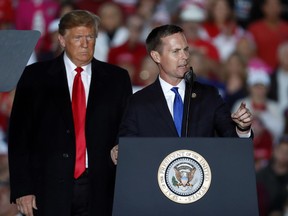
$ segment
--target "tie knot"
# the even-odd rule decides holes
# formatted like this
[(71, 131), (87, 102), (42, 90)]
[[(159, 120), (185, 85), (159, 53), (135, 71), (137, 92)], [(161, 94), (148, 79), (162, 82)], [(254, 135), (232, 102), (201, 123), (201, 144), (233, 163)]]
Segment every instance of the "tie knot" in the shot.
[(83, 68), (79, 67), (78, 66), (75, 70), (79, 75), (83, 70)]
[(172, 91), (176, 94), (179, 94), (178, 89), (178, 87), (172, 87), (171, 90)]

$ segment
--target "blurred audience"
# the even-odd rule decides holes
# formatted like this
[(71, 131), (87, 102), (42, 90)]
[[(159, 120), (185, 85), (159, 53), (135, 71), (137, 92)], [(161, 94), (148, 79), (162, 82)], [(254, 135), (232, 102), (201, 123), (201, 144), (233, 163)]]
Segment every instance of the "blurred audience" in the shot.
[[(19, 213), (15, 204), (10, 204), (10, 192), (9, 179), (0, 179), (0, 216), (19, 216), (23, 215)], [(8, 170), (7, 171), (8, 173)]]
[(10, 204), (10, 198), (9, 177), (8, 156), (8, 152), (7, 135), (9, 116), (10, 118), (11, 107), (14, 95), (14, 91), (9, 92), (1, 93), (0, 94), (0, 216), (16, 216), (18, 213), (18, 211), (15, 204)]
[(280, 45), (277, 51), (277, 55), (279, 63), (278, 67), (275, 70), (273, 74), (272, 72), (271, 79), (271, 85), (268, 96), (272, 99), (278, 102), (282, 113), (283, 112), (288, 108), (288, 41)]
[(243, 36), (239, 37), (236, 44), (236, 51), (240, 54), (241, 54), (243, 58), (245, 58), (246, 63), (249, 63), (250, 60), (258, 57), (256, 55), (257, 48), (252, 34), (248, 32), (246, 32)]
[(285, 125), (284, 133), (287, 134), (288, 134), (288, 108), (287, 108), (284, 113)]
[(225, 85), (217, 79), (211, 78), (211, 73), (210, 69), (209, 62), (210, 61), (206, 55), (205, 55), (197, 49), (191, 49), (190, 52), (190, 59), (189, 63), (193, 69), (194, 73), (196, 74), (196, 78), (198, 82), (214, 86), (215, 87), (218, 89), (220, 95), (222, 95), (222, 97), (225, 97)]
[(244, 58), (240, 53), (236, 52), (233, 52), (223, 64), (223, 70), (222, 74), (223, 78), (223, 82), (224, 82), (226, 87), (225, 90), (225, 100), (230, 108), (231, 109), (236, 101), (243, 98), (247, 96), (247, 88), (246, 84), (247, 74), (247, 66), (246, 62)]
[(152, 84), (156, 79), (158, 75), (158, 70), (157, 66), (153, 60), (148, 55), (144, 57), (142, 61), (139, 75), (140, 81), (141, 79), (142, 86), (133, 85), (133, 92), (135, 92), (143, 88), (143, 86), (146, 86)]
[(49, 24), (48, 29), (48, 33), (50, 38), (51, 44), (49, 58), (53, 58), (59, 55), (63, 50), (59, 43), (58, 38), (58, 28), (59, 22), (61, 17), (72, 10), (77, 9), (75, 5), (72, 3), (68, 1), (64, 1), (60, 6), (59, 12), (57, 17)]
[(5, 135), (8, 131), (8, 129), (9, 125), (8, 125), (13, 102), (14, 96), (15, 91), (14, 90), (10, 92), (0, 92), (0, 132), (1, 130), (4, 134)]
[(208, 79), (218, 81), (219, 79), (219, 55), (218, 51), (214, 45), (209, 41), (209, 36), (205, 29), (202, 27), (203, 22), (206, 18), (206, 12), (204, 6), (192, 3), (188, 4), (188, 3), (182, 7), (180, 12), (179, 17), (180, 24), (183, 29), (189, 45), (191, 50), (196, 50), (202, 54), (205, 59), (206, 67), (209, 72), (204, 76)]
[(144, 84), (141, 79), (140, 74), (140, 69), (143, 59), (147, 54), (145, 44), (140, 41), (141, 33), (143, 29), (143, 18), (138, 15), (132, 15), (127, 19), (127, 23), (126, 25), (129, 32), (129, 36), (127, 41), (122, 45), (115, 47), (111, 48), (108, 54), (108, 62), (119, 66), (124, 68), (128, 70), (131, 79), (132, 85), (143, 86)]
[(125, 15), (125, 17), (127, 17), (134, 14), (136, 9), (136, 4), (138, 0), (113, 0), (113, 1), (121, 6), (123, 11)]
[(266, 64), (268, 64), (271, 68), (275, 69), (278, 65), (277, 54), (277, 50), (279, 45), (284, 42), (288, 40), (288, 23), (281, 18), (281, 0), (260, 0), (260, 7), (262, 14), (262, 18), (253, 22), (248, 26), (248, 30), (252, 33), (256, 43), (257, 49), (257, 56), (264, 60)]
[(0, 0), (0, 30), (12, 29), (16, 26), (14, 26), (15, 20), (15, 13), (12, 0)]
[(18, 30), (37, 30), (42, 34), (36, 46), (35, 53), (36, 51), (36, 57), (38, 61), (44, 60), (50, 57), (49, 55), (50, 51), (51, 45), (49, 34), (47, 34), (49, 24), (55, 19), (58, 13), (59, 7), (59, 2), (55, 0), (19, 0), (18, 3), (15, 14), (15, 28)]
[(266, 203), (262, 203), (259, 207), (261, 212), (266, 212), (266, 214), (262, 214), (260, 215), (273, 216), (286, 216), (288, 211), (284, 212), (286, 203), (288, 199), (288, 135), (284, 135), (274, 149), (272, 158), (269, 162), (269, 165), (264, 168), (260, 170), (256, 173), (256, 177), (258, 188), (262, 188), (261, 195), (261, 200), (266, 200)]
[(193, 67), (194, 72), (196, 75), (198, 80), (199, 79), (204, 79), (211, 80), (210, 77), (210, 72), (209, 67), (207, 61), (208, 61), (206, 55), (202, 52), (199, 50), (195, 49), (191, 49), (190, 52), (190, 58), (189, 63), (191, 67)]
[[(144, 26), (141, 37), (141, 40), (144, 44), (147, 37), (151, 30), (161, 25), (163, 25), (171, 23), (171, 19), (172, 19), (166, 8), (162, 6), (160, 7), (159, 5), (159, 7), (154, 9), (155, 11), (149, 19), (144, 19)], [(144, 16), (139, 15), (142, 17)], [(155, 8), (155, 5), (154, 6)]]
[[(256, 130), (261, 130), (256, 127), (258, 126), (262, 126), (266, 128), (273, 136), (273, 143), (276, 143), (282, 134), (284, 130), (284, 115), (281, 113), (279, 105), (274, 101), (270, 100), (267, 96), (270, 85), (270, 78), (266, 71), (265, 65), (254, 65), (250, 65), (248, 69), (248, 76), (247, 80), (248, 90), (248, 96), (243, 99), (237, 100), (232, 109), (235, 111), (237, 107), (243, 100), (249, 108), (253, 115), (255, 119), (259, 121), (257, 124), (252, 123), (252, 128)], [(257, 132), (254, 137), (256, 138)]]
[(249, 108), (253, 116), (252, 128), (254, 133), (253, 144), (254, 142), (255, 169), (258, 170), (266, 166), (271, 156), (272, 149), (276, 144), (283, 133), (284, 129), (284, 115), (280, 111), (278, 104), (274, 101), (268, 99), (267, 95), (270, 85), (270, 79), (269, 75), (265, 71), (265, 64), (261, 67), (258, 65), (250, 65), (248, 71), (247, 80), (248, 92), (248, 96), (235, 102), (232, 111), (234, 111), (243, 100)]
[[(252, 6), (249, 12), (249, 22), (248, 24), (254, 21), (261, 19), (263, 17), (263, 13), (261, 7), (263, 0), (250, 0), (248, 1), (252, 1)], [(281, 18), (282, 18), (287, 21), (288, 21), (288, 0), (280, 0), (281, 6)], [(239, 0), (234, 0), (237, 1)], [(247, 0), (243, 0), (245, 1)]]
[[(258, 64), (262, 65), (266, 64), (262, 59), (257, 56), (257, 47), (254, 39), (252, 34), (249, 32), (244, 32), (246, 33), (239, 38), (238, 39), (236, 45), (236, 50), (239, 54), (243, 55), (242, 56), (245, 60), (247, 65), (254, 64)], [(272, 68), (266, 67), (270, 69), (267, 69), (266, 72), (270, 74), (272, 73)]]
[(8, 152), (7, 143), (3, 141), (3, 137), (0, 131), (0, 216), (20, 216), (20, 215), (15, 204), (11, 204), (10, 201), (10, 194), (9, 179), (8, 158)]
[(271, 156), (273, 148), (273, 136), (272, 134), (267, 128), (263, 122), (260, 117), (256, 116), (253, 120), (253, 130), (254, 136), (253, 140), (254, 150), (254, 160), (255, 170), (257, 171), (267, 166), (268, 163), (271, 158)]
[(217, 47), (220, 57), (221, 61), (225, 61), (231, 53), (235, 51), (236, 44), (237, 42), (237, 38), (241, 37), (245, 33), (244, 29), (240, 27), (237, 23), (232, 5), (233, 2), (229, 0), (214, 0), (210, 6), (210, 9), (208, 15), (208, 19), (204, 26), (208, 33), (211, 39), (213, 44)]
[(3, 131), (0, 131), (0, 179), (7, 179), (9, 177), (8, 168), (8, 146), (6, 140), (5, 140)]
[(94, 53), (94, 57), (99, 60), (104, 61), (108, 61), (108, 53), (110, 48), (113, 47), (119, 46), (123, 44), (127, 41), (129, 34), (127, 27), (124, 24), (124, 17), (123, 12), (121, 8), (117, 3), (110, 2), (105, 3), (101, 5), (97, 14), (100, 16), (101, 22), (99, 31), (95, 47), (96, 52)]
[(143, 32), (141, 38), (142, 42), (145, 42), (146, 38), (152, 29), (151, 23), (153, 18), (153, 16), (157, 14), (156, 11), (157, 7), (160, 2), (160, 0), (137, 0), (135, 11), (135, 13), (143, 18), (144, 22)]
[(58, 41), (58, 27), (60, 19), (63, 15), (72, 10), (73, 10), (77, 9), (75, 5), (71, 2), (69, 1), (65, 1), (61, 3), (58, 15), (49, 25), (48, 27), (48, 31), (49, 37), (51, 42), (50, 51), (51, 52), (47, 53), (47, 58), (51, 59), (59, 55), (63, 50)]
[(112, 2), (112, 0), (75, 0), (70, 2), (76, 3), (75, 4), (76, 8), (80, 9), (81, 10), (87, 10), (94, 13), (98, 15), (98, 11), (100, 7), (103, 3), (110, 2)]
[(235, 0), (233, 1), (234, 5), (234, 10), (236, 19), (238, 24), (244, 28), (246, 28), (249, 23), (250, 19), (250, 14), (252, 9), (253, 3), (256, 1), (252, 0)]

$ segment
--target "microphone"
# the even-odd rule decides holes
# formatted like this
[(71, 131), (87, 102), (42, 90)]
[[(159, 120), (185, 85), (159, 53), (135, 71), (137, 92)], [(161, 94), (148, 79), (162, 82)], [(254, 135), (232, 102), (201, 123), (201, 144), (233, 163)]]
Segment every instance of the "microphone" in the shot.
[(191, 88), (196, 77), (194, 71), (193, 73), (193, 69), (191, 66), (189, 71), (187, 71), (184, 75), (184, 79), (187, 84), (189, 84), (189, 85)]
[(188, 98), (187, 105), (187, 109), (185, 121), (185, 137), (188, 137), (189, 124), (189, 120), (190, 106), (191, 101), (192, 87), (194, 82), (196, 78), (196, 76), (194, 72), (192, 67), (189, 68), (191, 69), (184, 74), (184, 79), (187, 84), (187, 86), (189, 89), (188, 93), (188, 97), (185, 98)]

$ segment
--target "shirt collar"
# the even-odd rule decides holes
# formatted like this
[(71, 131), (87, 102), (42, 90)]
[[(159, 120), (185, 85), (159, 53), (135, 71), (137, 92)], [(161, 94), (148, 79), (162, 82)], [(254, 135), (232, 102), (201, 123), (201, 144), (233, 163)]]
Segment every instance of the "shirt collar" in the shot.
[[(64, 60), (65, 66), (67, 71), (73, 72), (77, 66), (70, 60), (66, 53), (64, 53)], [(89, 74), (87, 75), (91, 75), (91, 63), (88, 64), (84, 66), (80, 66), (83, 68), (83, 72)]]
[(164, 93), (164, 94), (169, 93), (171, 92), (171, 88), (174, 87), (178, 87), (178, 90), (184, 92), (185, 92), (185, 81), (183, 78), (181, 81), (177, 86), (174, 86), (170, 84), (165, 81), (159, 76), (159, 78), (160, 84)]

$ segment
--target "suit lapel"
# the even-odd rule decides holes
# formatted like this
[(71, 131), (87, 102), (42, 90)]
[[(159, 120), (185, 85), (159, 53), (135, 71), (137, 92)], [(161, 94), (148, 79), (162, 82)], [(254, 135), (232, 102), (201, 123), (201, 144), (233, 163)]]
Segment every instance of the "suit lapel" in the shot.
[(51, 76), (53, 78), (49, 81), (53, 87), (51, 90), (55, 100), (56, 105), (60, 110), (65, 123), (70, 130), (72, 130), (73, 126), (73, 118), (71, 101), (70, 96), (67, 79), (66, 70), (63, 59), (63, 54), (54, 60), (55, 64), (52, 64), (52, 65), (48, 72)]
[(152, 91), (151, 95), (151, 99), (153, 102), (158, 113), (161, 118), (165, 123), (165, 125), (167, 125), (169, 129), (169, 134), (174, 134), (175, 136), (179, 136), (178, 135), (176, 128), (174, 124), (174, 121), (169, 110), (165, 96), (161, 87), (159, 79), (155, 79), (157, 80), (151, 85), (151, 91)]
[[(106, 96), (102, 93), (105, 91), (105, 84), (108, 80), (109, 77), (106, 74), (103, 70), (102, 67), (99, 66), (99, 62), (97, 60), (93, 59), (91, 63), (91, 71), (92, 73), (90, 87), (89, 92), (87, 105), (86, 116), (91, 116), (93, 112), (95, 112), (97, 105), (98, 102), (99, 104), (99, 101), (104, 101), (100, 98), (103, 96), (104, 97)], [(88, 119), (86, 119), (86, 122), (90, 120)], [(95, 99), (96, 97), (97, 99), (97, 100)], [(99, 93), (101, 92), (102, 94)]]
[(188, 135), (186, 136), (191, 137), (196, 136), (197, 132), (195, 127), (192, 127), (193, 123), (195, 123), (197, 120), (197, 113), (202, 113), (199, 110), (200, 107), (197, 105), (201, 104), (200, 100), (201, 100), (202, 93), (201, 89), (199, 89), (197, 82), (194, 82), (194, 84), (192, 88), (192, 92), (189, 92), (189, 90), (187, 87), (185, 93), (184, 108), (184, 112), (183, 117), (184, 117), (182, 126), (183, 130), (182, 131), (182, 135), (185, 135), (186, 125), (187, 110), (188, 106), (188, 100), (190, 96), (190, 105), (188, 123), (189, 121)]
[[(187, 125), (186, 125), (189, 120), (187, 115), (188, 115), (188, 108), (189, 98), (190, 100), (190, 110), (191, 108), (191, 93), (190, 88), (186, 86), (185, 90), (184, 103), (183, 119), (182, 122), (182, 132), (181, 134), (183, 137), (186, 136), (186, 131)], [(187, 136), (189, 137), (189, 127), (188, 130)]]

